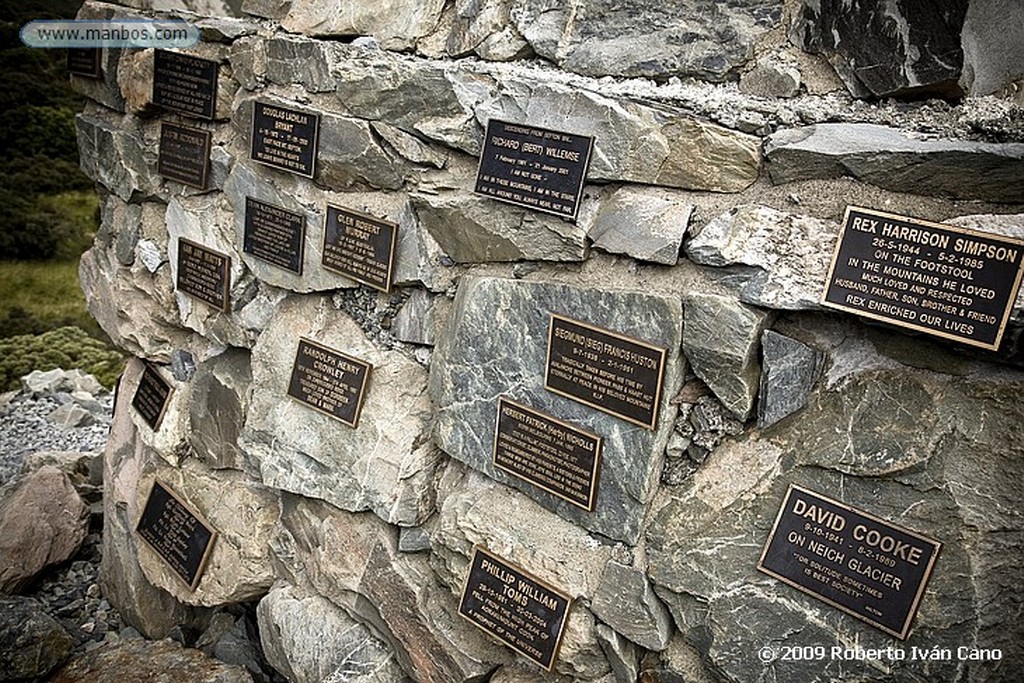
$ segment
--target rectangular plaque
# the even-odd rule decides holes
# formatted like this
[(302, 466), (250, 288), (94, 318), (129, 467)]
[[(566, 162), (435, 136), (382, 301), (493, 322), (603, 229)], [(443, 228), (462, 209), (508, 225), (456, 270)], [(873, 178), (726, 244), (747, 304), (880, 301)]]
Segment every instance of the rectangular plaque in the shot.
[(154, 53), (154, 69), (152, 87), (152, 100), (155, 105), (189, 116), (212, 121), (215, 116), (219, 64), (214, 61), (168, 50), (158, 49)]
[(478, 169), (475, 192), (498, 200), (576, 220), (579, 209), (581, 196), (594, 141), (591, 137), (491, 119), (488, 123)]
[(901, 639), (906, 638), (941, 546), (938, 542), (792, 484), (783, 502), (757, 566), (759, 570)]
[(833, 257), (822, 302), (826, 306), (990, 350), (998, 349), (1020, 285), (1023, 269), (1024, 241), (855, 207), (848, 207)]
[(254, 101), (251, 153), (251, 159), (260, 163), (310, 178), (314, 177), (318, 140), (319, 115), (293, 110), (263, 102)]
[(289, 396), (352, 427), (357, 427), (367, 383), (373, 365), (307, 339), (301, 338), (299, 343), (287, 392)]
[(459, 608), (459, 614), (481, 629), (547, 670), (552, 670), (563, 635), (572, 598), (521, 569), (476, 545), (471, 561)]
[(244, 227), (243, 251), (271, 264), (299, 275), (303, 273), (303, 266), (306, 222), (305, 216), (246, 196)]
[(667, 350), (627, 336), (566, 317), (551, 313), (550, 318), (544, 388), (620, 418), (653, 430), (656, 423), (661, 394)]
[(102, 66), (102, 50), (99, 48), (69, 48), (67, 52), (67, 69), (70, 74), (95, 79), (99, 79), (103, 77)]
[(229, 255), (223, 254), (207, 248), (184, 238), (179, 238), (177, 264), (177, 290), (218, 308), (226, 313), (229, 309), (229, 299), (231, 259)]
[(160, 556), (192, 591), (198, 584), (217, 535), (201, 516), (190, 508), (167, 487), (155, 479), (136, 529), (140, 537)]
[(201, 189), (206, 190), (209, 176), (212, 135), (209, 131), (167, 123), (161, 123), (158, 155), (158, 174), (165, 178)]
[(322, 254), (322, 265), (328, 269), (384, 292), (390, 292), (398, 228), (397, 224), (358, 212), (328, 205)]
[(151, 365), (145, 362), (138, 386), (132, 400), (132, 406), (138, 412), (153, 431), (158, 429), (166, 410), (173, 388)]
[(495, 466), (588, 511), (593, 511), (596, 502), (602, 440), (601, 437), (505, 397), (499, 395), (493, 453), (493, 461)]

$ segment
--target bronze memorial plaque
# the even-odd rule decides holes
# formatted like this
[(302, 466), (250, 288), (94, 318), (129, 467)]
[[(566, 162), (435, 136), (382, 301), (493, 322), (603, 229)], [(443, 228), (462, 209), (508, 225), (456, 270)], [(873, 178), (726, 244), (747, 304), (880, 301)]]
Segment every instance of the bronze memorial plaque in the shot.
[(519, 568), (476, 546), (474, 551), (459, 607), (459, 614), (484, 631), (549, 671), (553, 668), (565, 627), (572, 598)]
[(153, 104), (184, 115), (207, 120), (213, 120), (215, 116), (219, 63), (214, 61), (164, 49), (155, 49), (154, 54), (154, 68), (152, 86), (152, 100)]
[(591, 137), (491, 119), (488, 123), (478, 169), (475, 192), (505, 202), (557, 215), (575, 221), (578, 215), (582, 191), (594, 142)]
[(178, 243), (177, 272), (177, 290), (220, 309), (226, 313), (229, 309), (230, 271), (231, 257), (207, 248), (184, 238), (179, 238)]
[(822, 302), (826, 306), (990, 350), (998, 349), (1020, 285), (1023, 268), (1024, 240), (1011, 238), (849, 206), (833, 257)]
[(544, 388), (651, 430), (655, 428), (660, 400), (667, 350), (627, 336), (566, 317), (551, 313), (550, 317)]
[(328, 205), (322, 254), (322, 266), (386, 293), (390, 293), (398, 228), (398, 224), (357, 212)]
[(503, 396), (499, 396), (493, 454), (493, 461), (495, 466), (588, 511), (593, 511), (596, 502), (602, 439), (596, 435)]
[(133, 396), (131, 404), (153, 431), (158, 429), (166, 410), (173, 388), (150, 364), (145, 363), (136, 392)]
[(262, 102), (254, 102), (250, 158), (257, 162), (309, 178), (314, 178), (318, 141), (319, 115), (290, 109)]
[(70, 74), (95, 79), (99, 79), (103, 77), (102, 65), (102, 50), (99, 48), (69, 48), (67, 51), (67, 69)]
[(271, 264), (299, 275), (303, 273), (303, 266), (306, 222), (304, 216), (267, 203), (262, 202), (250, 197), (246, 197), (244, 228), (243, 251)]
[(155, 479), (136, 529), (141, 539), (160, 556), (192, 591), (198, 584), (217, 535), (199, 514), (192, 510), (172, 491), (158, 480)]
[(290, 397), (354, 428), (357, 426), (372, 365), (366, 362), (304, 338), (300, 339), (287, 392)]
[(783, 502), (757, 566), (759, 570), (901, 639), (906, 638), (941, 546), (938, 542), (792, 484)]
[(158, 175), (200, 189), (207, 189), (210, 166), (211, 132), (169, 123), (161, 123), (158, 155)]

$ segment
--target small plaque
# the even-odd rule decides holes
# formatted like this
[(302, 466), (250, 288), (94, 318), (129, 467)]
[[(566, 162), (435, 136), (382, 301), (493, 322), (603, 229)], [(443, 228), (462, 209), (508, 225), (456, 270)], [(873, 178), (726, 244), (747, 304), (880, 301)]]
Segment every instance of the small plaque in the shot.
[(243, 251), (271, 264), (302, 276), (303, 268), (306, 221), (304, 216), (246, 196)]
[(204, 190), (207, 188), (210, 166), (210, 155), (212, 140), (212, 132), (163, 122), (160, 131), (160, 138), (158, 154), (158, 174), (165, 178)]
[(578, 215), (582, 190), (594, 142), (591, 137), (491, 119), (488, 123), (478, 169), (475, 192), (498, 200), (560, 216), (575, 221)]
[(251, 157), (254, 161), (310, 178), (314, 177), (318, 140), (319, 115), (293, 110), (262, 102), (254, 102)]
[(229, 309), (230, 270), (231, 262), (230, 256), (212, 250), (184, 238), (179, 238), (177, 264), (177, 290), (182, 292), (220, 309), (226, 313)]
[(152, 93), (152, 100), (155, 105), (189, 116), (212, 121), (215, 115), (219, 66), (217, 62), (169, 50), (157, 49), (154, 53), (154, 67)]
[(493, 453), (493, 461), (495, 466), (588, 511), (593, 511), (596, 501), (602, 439), (596, 435), (500, 395), (498, 399), (497, 421)]
[(192, 591), (198, 584), (217, 535), (201, 516), (186, 505), (183, 501), (161, 482), (155, 480), (136, 529), (140, 537), (160, 556)]
[(352, 427), (357, 427), (367, 383), (372, 365), (364, 361), (329, 348), (307, 339), (300, 339), (287, 392), (289, 396)]
[(547, 670), (552, 670), (562, 639), (572, 598), (533, 576), (477, 546), (474, 551), (459, 608), (459, 614), (481, 629)]
[(938, 542), (792, 484), (784, 500), (757, 566), (759, 570), (901, 639), (906, 638), (941, 546)]
[(848, 207), (833, 257), (822, 302), (826, 306), (990, 350), (998, 349), (1020, 285), (1023, 269), (1024, 241), (855, 207)]
[(325, 268), (339, 273), (383, 292), (390, 293), (398, 228), (397, 224), (357, 212), (328, 205), (324, 238), (322, 264)]
[(99, 48), (70, 48), (67, 52), (67, 69), (70, 74), (95, 79), (100, 79), (103, 77), (102, 66), (102, 50)]
[(552, 313), (550, 317), (544, 388), (651, 430), (655, 428), (660, 401), (667, 350), (636, 339)]
[(152, 366), (146, 363), (143, 369), (138, 386), (132, 400), (132, 406), (138, 412), (153, 431), (157, 431), (166, 411), (173, 388)]

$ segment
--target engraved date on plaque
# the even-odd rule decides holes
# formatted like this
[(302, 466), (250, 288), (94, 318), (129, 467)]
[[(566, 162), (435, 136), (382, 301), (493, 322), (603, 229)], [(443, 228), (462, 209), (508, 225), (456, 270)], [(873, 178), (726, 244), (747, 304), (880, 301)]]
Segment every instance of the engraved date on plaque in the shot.
[(758, 570), (819, 599), (900, 639), (906, 639), (941, 546), (938, 542), (864, 512), (797, 486), (790, 485), (757, 566)]
[(250, 158), (257, 162), (309, 178), (314, 178), (320, 116), (258, 101), (254, 105)]
[(147, 363), (143, 367), (143, 371), (131, 404), (151, 429), (157, 431), (165, 413), (173, 388), (152, 366)]
[(661, 395), (667, 350), (618, 333), (553, 313), (550, 317), (545, 382), (547, 389), (648, 429), (655, 429)]
[(572, 598), (514, 565), (477, 546), (474, 550), (458, 613), (482, 630), (549, 671), (553, 669), (564, 631)]
[(154, 53), (154, 64), (152, 100), (155, 105), (189, 116), (212, 121), (215, 114), (218, 72), (218, 62), (168, 50), (157, 49)]
[(229, 308), (230, 273), (231, 257), (207, 248), (184, 238), (179, 238), (177, 266), (177, 289), (182, 292), (226, 312)]
[(303, 273), (303, 265), (306, 221), (304, 216), (267, 203), (262, 202), (250, 197), (246, 197), (243, 251), (271, 264), (299, 275)]
[(191, 590), (196, 589), (217, 535), (198, 513), (189, 508), (176, 494), (159, 481), (155, 480), (136, 528), (140, 538), (158, 555)]
[(358, 426), (358, 421), (372, 365), (366, 362), (307, 339), (300, 339), (287, 392), (289, 396), (324, 414), (334, 418), (354, 428)]
[(398, 224), (358, 212), (328, 205), (322, 259), (324, 267), (386, 293), (390, 291), (393, 271)]
[(163, 122), (160, 129), (160, 137), (158, 153), (158, 175), (200, 189), (206, 189), (209, 177), (212, 136), (210, 131), (192, 128)]

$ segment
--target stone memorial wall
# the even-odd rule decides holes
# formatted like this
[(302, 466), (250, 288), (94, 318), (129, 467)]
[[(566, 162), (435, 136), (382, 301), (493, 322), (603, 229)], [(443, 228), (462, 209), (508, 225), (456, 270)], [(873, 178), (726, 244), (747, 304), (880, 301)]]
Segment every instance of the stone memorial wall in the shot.
[(72, 81), (88, 100), (77, 121), (81, 162), (101, 193), (102, 225), (79, 270), (92, 313), (117, 345), (135, 356), (122, 377), (105, 465), (103, 591), (127, 622), (154, 639), (210, 619), (210, 607), (257, 601), (261, 642), (272, 665), (291, 682), (426, 683), (1016, 680), (1024, 663), (1021, 586), (1024, 582), (1024, 297), (1019, 291), (1024, 243), (1024, 35), (1016, 2), (955, 2), (937, 19), (900, 0), (881, 13), (835, 1), (645, 2), (255, 0), (125, 3), (85, 2), (81, 18), (181, 17), (201, 27), (202, 43), (184, 50), (103, 49), (97, 78), (82, 55)]

